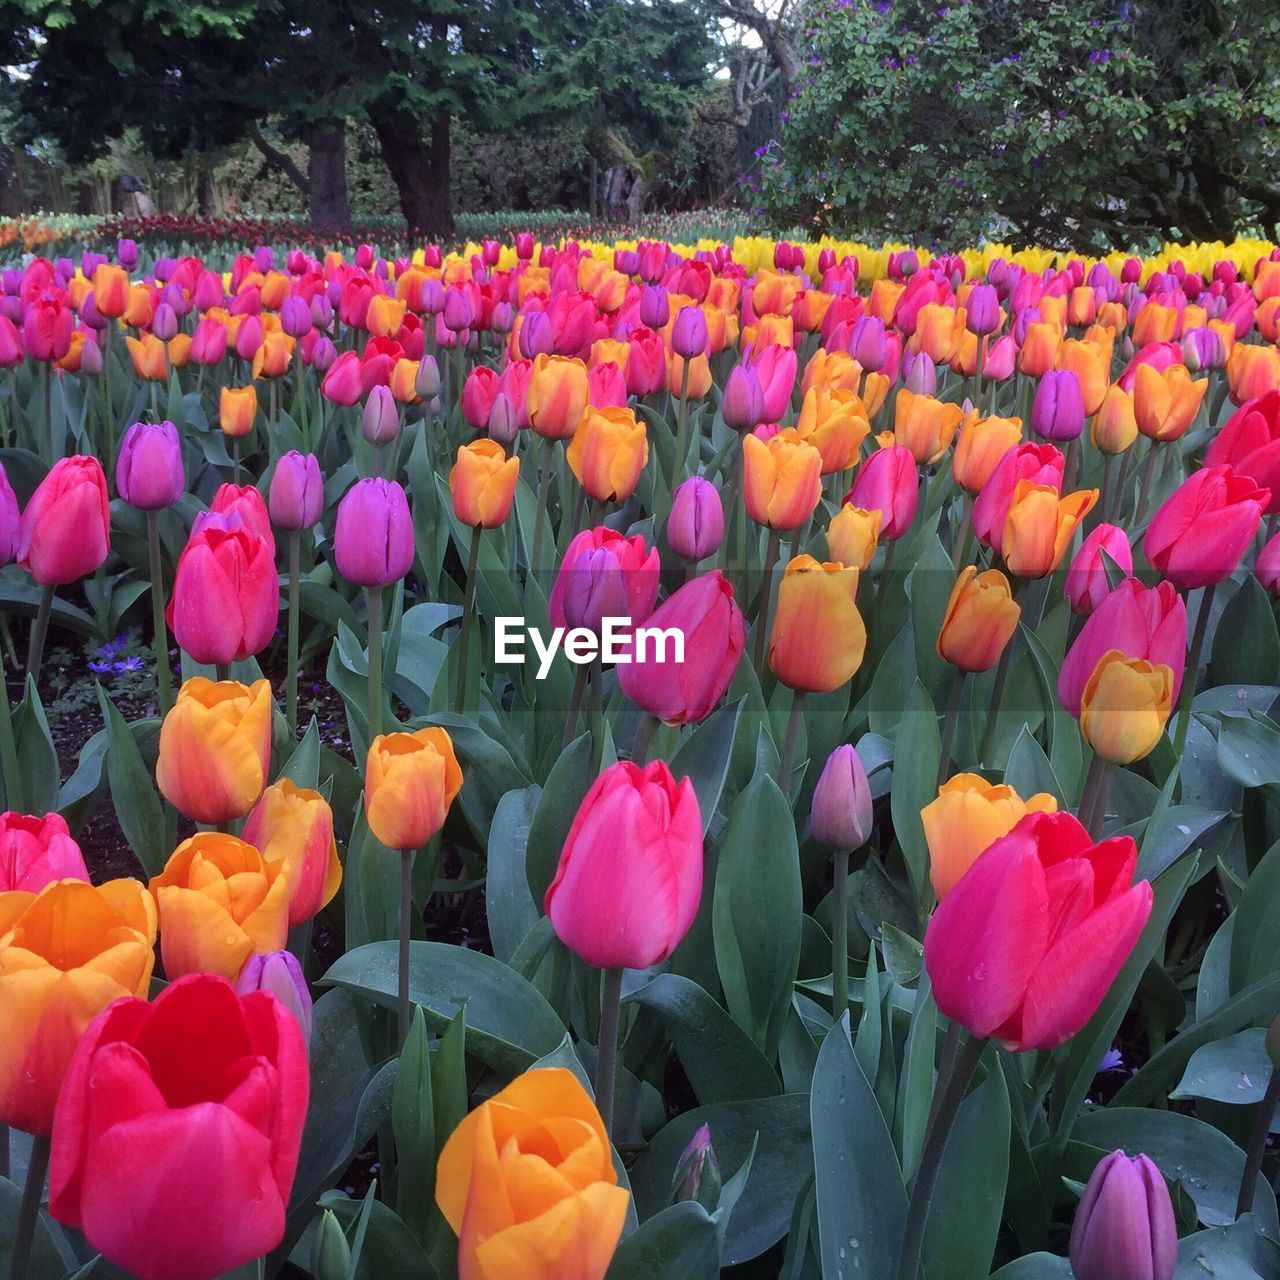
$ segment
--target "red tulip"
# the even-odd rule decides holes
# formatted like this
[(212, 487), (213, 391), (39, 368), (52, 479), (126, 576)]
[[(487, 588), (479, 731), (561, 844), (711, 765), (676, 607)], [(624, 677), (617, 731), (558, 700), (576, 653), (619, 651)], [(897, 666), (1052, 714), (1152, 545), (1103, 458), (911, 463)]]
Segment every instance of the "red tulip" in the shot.
[(1180, 590), (1187, 591), (1222, 581), (1232, 573), (1257, 532), (1264, 509), (1270, 501), (1270, 491), (1259, 487), (1251, 477), (1237, 473), (1228, 463), (1197, 470), (1160, 506), (1147, 529), (1143, 546), (1149, 562)]
[(71, 836), (66, 821), (57, 812), (35, 817), (9, 811), (0, 815), (0, 894), (18, 890), (37, 893), (50, 882), (65, 879), (90, 880), (79, 845)]
[(915, 460), (909, 449), (900, 444), (878, 449), (863, 463), (844, 501), (864, 510), (880, 510), (883, 517), (880, 534), (881, 540), (890, 541), (899, 538), (907, 531), (915, 517), (918, 498), (918, 477)]
[(59, 460), (36, 488), (22, 515), (17, 561), (37, 582), (46, 585), (65, 585), (93, 573), (106, 559), (109, 549), (110, 513), (105, 475), (97, 458), (76, 455)]
[(1003, 455), (975, 500), (973, 515), (973, 525), (978, 541), (1000, 553), (1007, 514), (1018, 482), (1025, 479), (1037, 485), (1049, 485), (1060, 492), (1064, 475), (1065, 457), (1053, 444), (1023, 444), (1010, 449)]
[(690, 928), (700, 903), (703, 877), (702, 819), (691, 781), (686, 777), (677, 784), (664, 761), (656, 760), (642, 768), (626, 760), (612, 765), (599, 776), (582, 802), (565, 842), (555, 877), (545, 896), (544, 908), (559, 939), (588, 963), (599, 968), (645, 968), (668, 958)]
[(22, 318), (22, 336), (27, 355), (35, 360), (50, 361), (58, 360), (65, 356), (70, 348), (74, 317), (60, 294), (48, 292), (41, 294), (28, 303)]
[(166, 618), (182, 649), (199, 662), (219, 665), (241, 660), (264, 649), (274, 633), (279, 613), (278, 579), (271, 546), (238, 515), (209, 512), (197, 523), (176, 567), (174, 587)]
[(1164, 581), (1149, 589), (1135, 578), (1128, 578), (1105, 596), (1085, 623), (1067, 654), (1059, 673), (1058, 696), (1065, 710), (1079, 719), (1083, 690), (1103, 654), (1116, 648), (1127, 656), (1169, 666), (1173, 673), (1173, 698), (1176, 703), (1185, 667), (1187, 644), (1187, 616), (1185, 602), (1170, 583)]
[(1280, 513), (1280, 391), (1273, 390), (1245, 402), (1231, 417), (1212, 441), (1205, 453), (1204, 464), (1207, 468), (1229, 463), (1237, 474), (1253, 480), (1259, 486), (1270, 490), (1270, 499), (1263, 510), (1266, 515)]
[(1133, 570), (1132, 552), (1127, 533), (1119, 526), (1104, 523), (1097, 526), (1086, 538), (1071, 563), (1066, 576), (1064, 592), (1073, 612), (1084, 615), (1092, 613), (1111, 590), (1107, 566), (1101, 555), (1104, 551), (1125, 575), (1131, 575)]
[(1149, 882), (1132, 883), (1138, 852), (1132, 837), (1117, 837), (1093, 845), (1083, 825), (1070, 813), (1032, 813), (982, 853), (941, 902), (928, 924), (923, 954), (939, 1010), (976, 1036), (995, 1038), (1012, 1050), (1053, 1049), (1079, 1032), (1095, 1012), (1132, 949), (1150, 914), (1153, 897)]
[(136, 997), (117, 1000), (89, 1026), (72, 1059), (55, 1112), (50, 1173), (50, 1214), (83, 1232), (94, 1248), (139, 1280), (210, 1280), (270, 1251), (282, 1240), (307, 1107), (310, 1075), (307, 1049), (297, 1020), (277, 998), (262, 990), (240, 998), (225, 978), (195, 973), (172, 982), (150, 1005)]
[(693, 579), (677, 590), (646, 619), (645, 627), (657, 630), (675, 629), (684, 636), (683, 662), (677, 662), (670, 643), (662, 650), (652, 641), (641, 651), (638, 645), (629, 662), (617, 666), (620, 687), (633, 702), (666, 723), (683, 724), (701, 721), (712, 711), (731, 685), (745, 641), (745, 627), (742, 612), (735, 600), (732, 586), (718, 570)]

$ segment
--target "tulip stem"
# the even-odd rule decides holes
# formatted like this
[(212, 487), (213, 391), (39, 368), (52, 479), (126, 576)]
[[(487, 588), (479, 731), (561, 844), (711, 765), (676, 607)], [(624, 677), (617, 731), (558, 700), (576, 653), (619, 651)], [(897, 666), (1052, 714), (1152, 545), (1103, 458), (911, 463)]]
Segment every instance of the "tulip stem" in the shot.
[(637, 766), (642, 766), (646, 763), (651, 742), (659, 723), (658, 717), (646, 712), (642, 716), (633, 739), (631, 754), (631, 762)]
[(548, 496), (552, 466), (554, 458), (554, 442), (544, 437), (541, 443), (541, 454), (533, 545), (528, 568), (531, 575), (537, 575), (541, 568), (541, 553), (543, 538), (543, 529), (547, 518)]
[(1216, 583), (1210, 583), (1203, 590), (1194, 630), (1188, 662), (1184, 672), (1178, 707), (1178, 722), (1174, 744), (1175, 767), (1180, 769), (1192, 716), (1192, 708), (1199, 665), (1206, 637)]
[(57, 461), (57, 454), (52, 437), (51, 386), (49, 361), (40, 362), (43, 411), (43, 423), (44, 433), (50, 449), (50, 465)]
[(42, 584), (40, 598), (36, 616), (31, 631), (27, 667), (27, 675), (37, 682), (50, 620), (55, 588), (53, 584)]
[(908, 1207), (897, 1276), (899, 1280), (918, 1280), (929, 1208), (943, 1156), (961, 1103), (985, 1045), (985, 1040), (971, 1036), (959, 1047), (949, 1074), (945, 1069), (936, 1086), (936, 1108), (927, 1127), (919, 1164)]
[(767, 539), (764, 565), (759, 592), (756, 622), (756, 633), (754, 647), (754, 663), (758, 675), (763, 679), (769, 616), (772, 592), (772, 579), (779, 552), (779, 532), (771, 527)]
[(49, 1162), (51, 1139), (47, 1136), (35, 1136), (32, 1141), (29, 1162), (15, 1234), (9, 1276), (9, 1280), (25, 1280)]
[(157, 703), (159, 714), (163, 718), (171, 707), (171, 684), (168, 658), (167, 629), (164, 614), (164, 590), (158, 520), (159, 513), (153, 510), (148, 510), (146, 516), (154, 639), (153, 643), (156, 677)]
[(623, 971), (620, 967), (603, 970), (603, 976), (597, 1052), (597, 1065), (595, 1086), (597, 1106), (607, 1135), (612, 1142), (617, 1068), (621, 990)]
[(1280, 1067), (1275, 1067), (1272, 1071), (1263, 1097), (1257, 1107), (1246, 1153), (1246, 1158), (1236, 1206), (1237, 1218), (1251, 1211), (1263, 1156), (1277, 1107), (1280, 1102)]
[(366, 592), (367, 606), (368, 656), (368, 713), (367, 717), (368, 739), (370, 743), (382, 733), (383, 676), (382, 671), (383, 594), (381, 587), (367, 587)]
[(974, 499), (971, 494), (966, 493), (962, 502), (961, 523), (957, 528), (954, 535), (952, 564), (957, 574), (965, 564), (973, 536), (972, 517)]
[(217, 682), (222, 682), (230, 680), (230, 663), (215, 663), (215, 676)]
[(1140, 525), (1144, 517), (1148, 503), (1151, 488), (1158, 446), (1156, 441), (1152, 439), (1142, 470), (1138, 497), (1134, 515), (1134, 526)]
[(950, 757), (958, 722), (965, 684), (968, 672), (958, 671), (953, 682), (946, 709), (937, 774), (936, 788), (940, 788), (946, 780), (949, 770)]
[(674, 492), (683, 470), (684, 456), (687, 450), (687, 421), (688, 391), (690, 376), (690, 358), (685, 358), (682, 362), (681, 382), (675, 448), (670, 489)]
[(458, 713), (462, 714), (466, 697), (470, 634), (474, 609), (475, 584), (482, 531), (482, 525), (476, 525), (473, 530), (469, 549), (460, 633), (460, 649), (458, 665), (458, 680), (456, 706)]
[(847, 902), (850, 850), (839, 850), (834, 854), (832, 955), (833, 959), (833, 1021), (838, 1024), (848, 1010), (848, 906)]
[(238, 436), (232, 438), (233, 481), (237, 486), (240, 485), (241, 478), (240, 440)]
[(298, 715), (299, 620), (300, 572), (300, 532), (291, 529), (288, 540), (288, 594), (286, 703), (290, 742), (296, 741)]
[(409, 996), (409, 969), (412, 914), (412, 880), (413, 850), (401, 850), (400, 914), (398, 958), (398, 1043), (402, 1050), (408, 1036), (411, 1023), (411, 1008)]
[(1113, 773), (1109, 763), (1103, 756), (1095, 752), (1086, 775), (1079, 810), (1079, 820), (1086, 828), (1091, 839), (1096, 842), (1099, 838), (1106, 813), (1107, 802), (1110, 791)]
[(794, 690), (779, 765), (779, 785), (790, 806), (790, 782), (799, 729), (807, 693), (802, 690)]
[(561, 749), (567, 748), (574, 739), (590, 667), (585, 663), (577, 666), (569, 705), (567, 710), (565, 726)]

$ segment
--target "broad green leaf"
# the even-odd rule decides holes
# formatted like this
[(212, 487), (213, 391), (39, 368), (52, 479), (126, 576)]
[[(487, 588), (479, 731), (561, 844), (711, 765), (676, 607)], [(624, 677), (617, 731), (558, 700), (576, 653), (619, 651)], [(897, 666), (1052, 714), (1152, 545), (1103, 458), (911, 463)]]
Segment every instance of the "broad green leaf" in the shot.
[(98, 696), (108, 733), (107, 770), (113, 804), (122, 830), (148, 876), (159, 875), (172, 850), (166, 847), (166, 827), (163, 808), (150, 774), (143, 761), (129, 725), (99, 687)]
[(919, 910), (924, 913), (929, 892), (928, 871), (928, 850), (919, 811), (936, 796), (936, 778), (941, 747), (937, 717), (933, 703), (923, 683), (917, 680), (901, 713), (895, 743), (891, 804), (894, 832), (904, 854)]

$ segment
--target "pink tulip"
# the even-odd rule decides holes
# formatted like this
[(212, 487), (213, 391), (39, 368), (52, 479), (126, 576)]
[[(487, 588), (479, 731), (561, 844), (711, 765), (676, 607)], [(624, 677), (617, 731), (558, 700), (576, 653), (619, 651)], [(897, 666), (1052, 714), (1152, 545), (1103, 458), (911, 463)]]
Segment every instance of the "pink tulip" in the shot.
[(629, 662), (617, 667), (619, 684), (626, 696), (646, 711), (669, 724), (695, 723), (705, 718), (723, 698), (733, 680), (745, 641), (745, 627), (742, 613), (735, 600), (732, 586), (718, 570), (691, 580), (675, 592), (647, 618), (646, 627), (656, 631), (674, 629), (684, 636), (684, 660), (680, 663), (670, 642), (663, 649), (651, 639), (643, 649), (637, 644)]
[(548, 613), (553, 627), (587, 626), (594, 630), (603, 616), (628, 617), (637, 625), (645, 621), (652, 611), (658, 590), (659, 558), (657, 550), (649, 550), (640, 534), (628, 538), (604, 525), (578, 533), (567, 548), (548, 602)]
[(35, 817), (10, 811), (0, 814), (0, 893), (19, 891), (37, 893), (49, 883), (64, 879), (74, 879), (89, 882), (89, 876), (79, 845), (71, 836), (66, 821), (57, 812)]
[(1255, 568), (1255, 575), (1262, 586), (1272, 593), (1280, 595), (1280, 532), (1267, 543), (1259, 554)]
[(883, 541), (892, 541), (902, 536), (911, 525), (915, 517), (918, 499), (918, 476), (915, 459), (909, 449), (901, 444), (878, 449), (862, 464), (844, 501), (865, 510), (880, 510), (883, 516), (880, 537)]
[(37, 487), (22, 515), (17, 560), (39, 584), (65, 585), (91, 574), (105, 561), (109, 550), (110, 513), (106, 480), (100, 463), (95, 457), (73, 456), (59, 460)]
[(1280, 513), (1280, 391), (1274, 390), (1246, 401), (1231, 417), (1212, 441), (1205, 453), (1204, 464), (1207, 468), (1229, 463), (1237, 474), (1253, 480), (1259, 486), (1270, 490), (1270, 498), (1263, 512), (1269, 515)]
[(1132, 550), (1126, 532), (1118, 526), (1103, 523), (1096, 527), (1086, 538), (1072, 561), (1066, 577), (1064, 593), (1074, 613), (1087, 616), (1095, 610), (1111, 589), (1107, 566), (1102, 557), (1104, 551), (1127, 577), (1133, 572)]
[(1066, 458), (1053, 444), (1024, 444), (1010, 449), (1003, 455), (975, 501), (973, 513), (973, 526), (979, 541), (1000, 554), (1006, 518), (1017, 483), (1024, 479), (1038, 485), (1048, 485), (1061, 490)]
[(686, 777), (677, 784), (664, 761), (655, 761), (643, 767), (622, 760), (604, 771), (588, 791), (569, 830), (554, 879), (545, 896), (544, 908), (559, 939), (586, 962), (598, 968), (643, 969), (667, 959), (691, 927), (701, 899), (703, 876), (702, 818), (691, 781)]
[(322, 395), (333, 404), (348, 407), (357, 404), (364, 392), (359, 355), (349, 350), (337, 357), (324, 376), (321, 386)]

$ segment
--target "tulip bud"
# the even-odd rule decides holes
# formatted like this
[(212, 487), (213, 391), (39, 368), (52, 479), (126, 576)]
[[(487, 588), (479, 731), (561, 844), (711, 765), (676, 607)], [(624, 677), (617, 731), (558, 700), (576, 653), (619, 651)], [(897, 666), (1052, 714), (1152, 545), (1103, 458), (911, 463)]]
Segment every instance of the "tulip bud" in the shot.
[(185, 489), (185, 473), (177, 429), (171, 421), (158, 423), (135, 423), (128, 428), (121, 443), (116, 469), (116, 485), (120, 497), (131, 506), (144, 511), (154, 511), (166, 508), (178, 501)]
[(878, 372), (883, 366), (887, 356), (887, 345), (885, 323), (879, 316), (863, 315), (854, 324), (850, 339), (850, 352), (861, 367), (868, 372)]
[(125, 238), (118, 239), (116, 256), (119, 264), (128, 270), (132, 270), (137, 266), (139, 258), (139, 252), (137, 244), (134, 240)]
[(1080, 724), (1083, 737), (1099, 756), (1116, 764), (1129, 764), (1148, 755), (1163, 736), (1173, 705), (1173, 672), (1170, 666), (1128, 656), (1115, 648), (1102, 655), (1085, 686), (1081, 699)]
[(535, 244), (533, 235), (528, 232), (521, 232), (516, 234), (514, 242), (518, 259), (523, 262), (529, 261), (533, 255)]
[(741, 364), (731, 369), (725, 384), (722, 405), (722, 414), (725, 425), (736, 431), (751, 431), (765, 419), (763, 392), (758, 374), (752, 366)]
[(980, 573), (972, 564), (962, 571), (953, 587), (936, 644), (938, 656), (966, 672), (984, 672), (995, 666), (1016, 629), (1020, 615), (1020, 605), (1013, 599), (1009, 581), (997, 568)]
[(932, 360), (922, 352), (916, 353), (909, 352), (903, 358), (903, 385), (909, 391), (917, 395), (931, 397), (935, 395), (937, 388), (937, 379), (936, 368)]
[(1085, 411), (1079, 380), (1075, 373), (1066, 369), (1051, 369), (1044, 373), (1034, 398), (1031, 415), (1031, 425), (1034, 431), (1043, 438), (1057, 442), (1073, 440), (1079, 437), (1084, 427)]
[(677, 316), (672, 329), (670, 342), (672, 351), (683, 359), (690, 359), (706, 354), (708, 347), (709, 339), (706, 316), (700, 307), (684, 306)]
[(518, 337), (518, 344), (521, 356), (525, 359), (533, 359), (539, 355), (549, 354), (555, 350), (555, 340), (554, 327), (550, 317), (544, 312), (534, 311), (525, 314), (522, 319)]
[(315, 1280), (347, 1280), (351, 1270), (351, 1250), (341, 1224), (332, 1210), (325, 1209), (315, 1235), (310, 1261), (310, 1271)]
[(399, 411), (389, 387), (381, 385), (370, 388), (362, 416), (362, 432), (366, 440), (378, 447), (395, 439), (400, 427)]
[(287, 297), (281, 307), (280, 316), (282, 329), (287, 334), (296, 338), (302, 337), (314, 327), (313, 313), (310, 304), (300, 296), (295, 294)]
[(268, 505), (272, 523), (279, 528), (296, 532), (312, 527), (319, 521), (324, 501), (323, 482), (318, 461), (313, 454), (303, 455), (295, 450), (282, 455), (276, 465), (269, 488)]
[(286, 949), (268, 953), (251, 955), (242, 968), (235, 984), (237, 993), (242, 996), (258, 991), (266, 991), (277, 997), (297, 1020), (303, 1032), (304, 1041), (310, 1043), (312, 1027), (312, 999), (300, 965), (296, 957)]
[(80, 372), (85, 375), (92, 376), (100, 375), (103, 371), (104, 361), (102, 351), (94, 334), (87, 334), (80, 354)]
[(423, 355), (418, 364), (417, 374), (415, 380), (415, 389), (418, 396), (427, 401), (431, 401), (439, 392), (441, 384), (441, 378), (437, 362), (433, 354), (428, 353)]
[(667, 527), (667, 539), (673, 551), (684, 559), (695, 564), (716, 552), (720, 547), (724, 533), (724, 512), (719, 492), (711, 482), (700, 476), (693, 476), (679, 485), (674, 494)]
[(166, 342), (177, 334), (179, 327), (178, 317), (169, 303), (161, 302), (157, 307), (152, 318), (151, 329), (152, 334), (158, 339)]
[(640, 318), (643, 326), (655, 331), (663, 329), (670, 319), (670, 306), (667, 290), (662, 285), (648, 284), (642, 290), (640, 302)]
[(968, 296), (965, 306), (967, 330), (980, 337), (988, 335), (1000, 327), (1000, 309), (998, 296), (994, 286), (987, 284), (974, 285)]
[(1130, 1158), (1119, 1149), (1099, 1162), (1090, 1178), (1076, 1210), (1068, 1248), (1075, 1280), (1111, 1280), (1140, 1276), (1154, 1280), (1172, 1280), (1177, 1262), (1177, 1228), (1169, 1191), (1158, 1167), (1145, 1154)]
[(672, 1185), (672, 1202), (694, 1201), (711, 1214), (719, 1204), (722, 1184), (720, 1167), (712, 1145), (709, 1125), (703, 1124), (695, 1133), (678, 1161)]
[(859, 756), (851, 744), (841, 744), (830, 754), (815, 788), (811, 802), (810, 831), (814, 838), (833, 852), (850, 852), (862, 846), (869, 838), (873, 824), (872, 798), (868, 778)]

